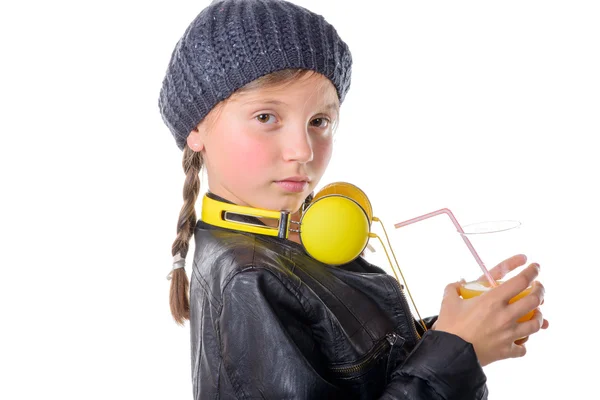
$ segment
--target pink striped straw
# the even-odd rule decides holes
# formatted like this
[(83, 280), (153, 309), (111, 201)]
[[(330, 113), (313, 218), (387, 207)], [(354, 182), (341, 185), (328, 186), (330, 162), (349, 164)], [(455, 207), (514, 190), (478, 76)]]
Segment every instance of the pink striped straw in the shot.
[(403, 222), (397, 223), (393, 227), (398, 228), (417, 222), (424, 220), (437, 215), (444, 214), (448, 215), (451, 220), (465, 242), (471, 253), (480, 267), (492, 287), (499, 286), (485, 266), (483, 262), (467, 237), (461, 226), (453, 214), (449, 209), (445, 208), (430, 213), (419, 216)]

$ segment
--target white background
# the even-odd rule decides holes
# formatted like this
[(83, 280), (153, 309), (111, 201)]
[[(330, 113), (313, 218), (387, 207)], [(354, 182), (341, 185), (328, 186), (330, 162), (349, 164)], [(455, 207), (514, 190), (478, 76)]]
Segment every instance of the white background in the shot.
[[(596, 251), (599, 237), (598, 148), (600, 97), (600, 8), (595, 1), (443, 1), (411, 2), (395, 1), (299, 0), (295, 1), (326, 16), (350, 46), (354, 57), (352, 86), (343, 107), (333, 160), (323, 183), (339, 180), (351, 181), (367, 191), (376, 213), (385, 223), (409, 283), (426, 314), (435, 309), (444, 284), (459, 277), (457, 271), (469, 263), (474, 275), (480, 271), (444, 216), (394, 231), (393, 224), (447, 206), (463, 224), (492, 219), (519, 219), (523, 224), (521, 250), (543, 266), (540, 278), (547, 288), (543, 310), (552, 325), (529, 340), (527, 357), (495, 363), (486, 368), (491, 399), (593, 398), (595, 376), (589, 368), (597, 365), (596, 283), (599, 277)], [(157, 97), (174, 43), (207, 1), (143, 1), (58, 2), (3, 2), (0, 8), (0, 193), (0, 322), (1, 399), (184, 399), (191, 398), (189, 328), (176, 326), (169, 315), (167, 274), (172, 263), (170, 251), (182, 198), (181, 153), (158, 114)], [(386, 267), (379, 244), (374, 242), (376, 253), (368, 255)], [(497, 238), (509, 257), (514, 249)]]

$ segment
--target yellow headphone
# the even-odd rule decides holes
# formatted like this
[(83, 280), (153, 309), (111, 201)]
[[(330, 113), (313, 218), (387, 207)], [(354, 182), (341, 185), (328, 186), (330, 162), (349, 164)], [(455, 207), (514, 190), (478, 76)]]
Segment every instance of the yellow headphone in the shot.
[[(373, 219), (371, 204), (364, 192), (354, 185), (344, 182), (338, 182), (327, 185), (316, 194), (308, 206), (303, 209), (300, 221), (291, 221), (289, 211), (274, 211), (236, 205), (219, 201), (205, 195), (202, 207), (202, 220), (209, 224), (226, 228), (284, 238), (288, 237), (289, 232), (298, 232), (301, 243), (309, 255), (319, 261), (329, 265), (341, 265), (352, 261), (364, 251), (370, 237), (374, 237), (370, 230)], [(232, 215), (267, 218), (279, 221), (276, 227), (264, 226), (231, 219)], [(297, 224), (299, 229), (293, 229), (291, 224)]]
[[(373, 216), (373, 211), (370, 201), (364, 192), (356, 186), (346, 182), (335, 182), (323, 187), (303, 210), (300, 221), (290, 221), (290, 212), (268, 210), (232, 204), (220, 201), (206, 195), (203, 197), (201, 219), (208, 224), (229, 229), (284, 238), (288, 238), (289, 232), (297, 232), (303, 247), (310, 256), (318, 261), (333, 266), (340, 265), (353, 261), (364, 251), (370, 238), (379, 239), (397, 280), (399, 280), (383, 242), (379, 236), (371, 232), (372, 221), (380, 222), (385, 232), (385, 228), (379, 219)], [(271, 219), (277, 221), (277, 226), (273, 227), (239, 220), (239, 216)], [(398, 269), (407, 288), (406, 283), (390, 244), (391, 251)], [(298, 225), (297, 229), (291, 228), (292, 224)], [(425, 325), (421, 318), (421, 322), (426, 331)]]

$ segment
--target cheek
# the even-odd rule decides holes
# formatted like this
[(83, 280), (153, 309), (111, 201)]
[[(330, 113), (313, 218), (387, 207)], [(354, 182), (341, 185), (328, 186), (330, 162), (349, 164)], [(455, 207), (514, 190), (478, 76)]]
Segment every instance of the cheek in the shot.
[(219, 157), (219, 169), (230, 178), (242, 182), (250, 176), (264, 175), (264, 173), (273, 162), (273, 144), (252, 135), (248, 135), (239, 131), (230, 135), (226, 140), (222, 141), (218, 154), (223, 155)]
[(315, 141), (313, 144), (313, 163), (320, 168), (326, 168), (331, 158), (332, 154), (333, 146), (333, 142), (332, 138), (328, 138), (324, 140)]

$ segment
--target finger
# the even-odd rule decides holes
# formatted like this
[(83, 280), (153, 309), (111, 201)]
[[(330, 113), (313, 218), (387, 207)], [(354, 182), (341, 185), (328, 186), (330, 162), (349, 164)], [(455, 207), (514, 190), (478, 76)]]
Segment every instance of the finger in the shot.
[(542, 329), (546, 329), (549, 327), (549, 323), (548, 320), (544, 319), (543, 322), (541, 330)]
[(460, 280), (462, 281), (452, 283), (447, 285), (445, 288), (443, 297), (443, 301), (455, 301), (460, 298), (460, 285), (464, 283), (464, 280)]
[(542, 314), (539, 310), (535, 310), (534, 314), (531, 320), (520, 323), (518, 323), (515, 330), (515, 334), (516, 338), (520, 338), (534, 334), (538, 332), (542, 328), (544, 320)]
[(531, 311), (536, 310), (541, 314), (539, 307), (543, 301), (545, 293), (545, 290), (543, 286), (540, 282), (535, 281), (532, 286), (530, 293), (519, 299), (513, 302), (512, 300), (508, 301), (511, 303), (508, 308), (513, 316), (517, 319), (523, 316)]
[[(501, 279), (510, 272), (526, 263), (527, 257), (523, 254), (518, 254), (507, 259), (503, 261), (494, 267), (489, 271), (491, 275), (496, 281)], [(483, 275), (478, 278), (478, 281), (487, 280), (487, 276)]]
[(540, 270), (538, 263), (531, 264), (517, 275), (497, 287), (493, 288), (489, 293), (491, 295), (494, 291), (496, 296), (498, 296), (507, 302), (514, 297), (529, 287), (538, 275)]
[[(544, 318), (543, 320), (541, 329), (547, 329), (549, 326), (549, 322), (548, 320)], [(536, 311), (541, 313), (541, 311), (538, 307), (536, 310)]]
[(512, 343), (509, 353), (509, 357), (512, 358), (524, 357), (527, 351), (526, 348), (523, 344)]

